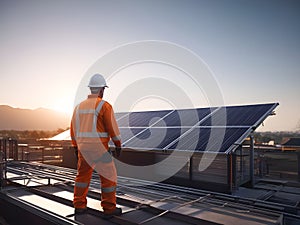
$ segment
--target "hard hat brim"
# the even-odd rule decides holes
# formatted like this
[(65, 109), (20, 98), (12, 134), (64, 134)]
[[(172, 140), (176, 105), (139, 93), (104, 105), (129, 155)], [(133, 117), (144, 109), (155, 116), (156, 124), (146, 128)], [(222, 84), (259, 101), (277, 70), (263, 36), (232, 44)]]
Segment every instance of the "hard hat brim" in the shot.
[(102, 84), (101, 86), (95, 85), (88, 85), (88, 87), (98, 88), (103, 87), (105, 87), (110, 88), (106, 85), (103, 86)]

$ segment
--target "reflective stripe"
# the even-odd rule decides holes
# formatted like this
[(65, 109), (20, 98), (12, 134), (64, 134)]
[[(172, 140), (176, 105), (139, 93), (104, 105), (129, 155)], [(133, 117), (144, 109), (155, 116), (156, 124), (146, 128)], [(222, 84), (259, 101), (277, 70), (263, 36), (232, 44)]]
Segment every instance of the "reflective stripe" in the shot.
[(102, 107), (105, 102), (104, 100), (101, 100), (96, 109), (96, 113), (98, 117), (99, 112), (101, 111)]
[(95, 110), (91, 109), (79, 109), (79, 113), (82, 114), (91, 114), (95, 113)]
[(112, 140), (115, 141), (120, 141), (121, 140), (121, 136), (119, 135), (117, 136), (112, 137)]
[(101, 188), (101, 192), (106, 193), (108, 193), (116, 191), (116, 186), (113, 186), (109, 187), (103, 187)]
[(106, 132), (79, 132), (78, 135), (78, 137), (82, 137), (93, 138), (106, 138), (108, 137), (108, 133)]
[(96, 132), (97, 132), (97, 122), (98, 116), (101, 110), (103, 105), (105, 102), (104, 100), (101, 100), (98, 105), (94, 113), (93, 124), (93, 130), (91, 131)]
[(88, 183), (82, 182), (75, 182), (75, 186), (77, 187), (84, 188), (88, 187)]

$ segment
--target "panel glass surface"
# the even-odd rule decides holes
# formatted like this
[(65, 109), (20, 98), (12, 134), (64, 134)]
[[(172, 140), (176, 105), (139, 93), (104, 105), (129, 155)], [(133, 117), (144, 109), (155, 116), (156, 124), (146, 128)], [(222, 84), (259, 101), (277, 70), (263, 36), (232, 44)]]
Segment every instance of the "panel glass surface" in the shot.
[(198, 127), (193, 129), (186, 135), (182, 137), (171, 146), (167, 149), (191, 150), (201, 151), (224, 152), (228, 150), (237, 140), (247, 132), (248, 128), (212, 128)]
[[(135, 137), (128, 141), (126, 142), (125, 140), (124, 146), (126, 147), (139, 148), (162, 149), (174, 140), (180, 137), (183, 133), (187, 131), (187, 129), (183, 128), (176, 128), (172, 127), (164, 128), (155, 127), (151, 127), (146, 129)], [(133, 132), (128, 130), (127, 130), (127, 132)]]
[(120, 129), (119, 127), (122, 142), (123, 144), (126, 140), (127, 141), (134, 136), (137, 135), (144, 130), (146, 129), (144, 128), (125, 128), (121, 127)]
[(121, 118), (117, 121), (120, 128), (121, 127), (147, 127), (151, 126), (156, 123), (162, 118), (166, 115), (172, 111), (170, 110), (166, 110), (162, 111), (154, 111), (136, 112), (132, 112), (125, 116)]
[(126, 147), (140, 149), (161, 149), (199, 151), (226, 152), (228, 149), (232, 150), (237, 141), (243, 141), (242, 138), (246, 137), (252, 131), (249, 128), (262, 122), (268, 115), (279, 104), (275, 103), (269, 104), (248, 105), (240, 106), (230, 106), (218, 108), (202, 108), (196, 109), (174, 110), (151, 111), (124, 113), (116, 113), (117, 121), (120, 129), (123, 146)]
[(193, 126), (196, 124), (209, 114), (217, 108), (202, 108), (200, 109), (194, 109), (176, 110), (174, 111), (163, 119), (163, 120), (153, 126), (168, 126), (166, 127), (175, 126), (179, 126), (177, 127), (184, 126)]
[(212, 116), (210, 116), (199, 125), (202, 126), (225, 126), (223, 125), (232, 126), (252, 126), (256, 124), (266, 113), (274, 107), (274, 104), (259, 104), (261, 105), (257, 105), (235, 106), (231, 106), (223, 107), (213, 114), (213, 119), (212, 121)]
[(123, 117), (129, 113), (127, 112), (117, 112), (119, 113), (115, 113), (115, 117), (117, 121), (119, 120)]

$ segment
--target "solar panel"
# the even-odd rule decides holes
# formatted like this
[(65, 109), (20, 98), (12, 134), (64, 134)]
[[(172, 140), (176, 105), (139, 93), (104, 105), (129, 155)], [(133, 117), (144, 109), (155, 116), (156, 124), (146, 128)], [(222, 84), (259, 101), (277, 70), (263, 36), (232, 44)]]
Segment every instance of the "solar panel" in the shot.
[(277, 107), (278, 103), (272, 103), (268, 104), (247, 105), (237, 106), (226, 106), (210, 108), (204, 108), (173, 110), (151, 111), (124, 113), (120, 113), (116, 115), (117, 120), (121, 133), (123, 146), (138, 149), (158, 149), (173, 150), (223, 152), (227, 153), (232, 150), (246, 138), (267, 116), (271, 114), (273, 110)]

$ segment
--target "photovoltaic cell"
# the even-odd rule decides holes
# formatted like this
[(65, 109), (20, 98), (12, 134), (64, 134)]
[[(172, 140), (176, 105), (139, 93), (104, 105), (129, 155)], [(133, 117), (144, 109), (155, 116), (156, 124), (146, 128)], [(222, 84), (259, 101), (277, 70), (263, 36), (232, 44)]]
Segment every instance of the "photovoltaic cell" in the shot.
[(154, 124), (159, 120), (166, 115), (172, 111), (170, 110), (166, 110), (162, 111), (155, 111), (135, 112), (127, 113), (129, 114), (121, 118), (117, 122), (120, 128), (121, 127), (146, 127), (150, 126)]
[(129, 113), (127, 112), (117, 112), (119, 113), (115, 113), (115, 117), (117, 121)]
[[(132, 138), (136, 135), (137, 135), (144, 130), (146, 129), (144, 128), (133, 128), (125, 127), (121, 127), (119, 128), (121, 137), (122, 144), (123, 143)], [(114, 146), (113, 142), (111, 139), (109, 143), (110, 146)]]
[(229, 106), (220, 108), (217, 112), (211, 115), (204, 121), (199, 125), (201, 126), (225, 126), (223, 125), (230, 126), (252, 126), (256, 124), (267, 112), (273, 108), (274, 108), (274, 104), (258, 104), (260, 105), (256, 105), (234, 106)]
[(119, 128), (121, 137), (123, 143), (128, 140), (135, 136), (136, 135), (137, 135), (144, 130), (146, 129), (144, 128), (131, 128), (125, 127), (127, 128), (121, 127)]
[[(174, 111), (163, 119), (163, 124), (168, 127), (173, 126), (193, 126), (196, 124), (217, 108), (202, 108), (200, 109), (192, 109), (180, 110), (176, 110)], [(153, 126), (161, 126), (162, 123), (157, 123), (157, 124)]]
[(155, 127), (151, 127), (146, 129), (141, 133), (136, 136), (135, 137), (124, 144), (125, 147), (144, 148), (162, 149), (174, 140), (180, 137), (183, 133), (187, 131), (187, 129), (183, 128), (166, 127), (166, 128)]
[(171, 146), (167, 149), (190, 150), (202, 151), (219, 152), (224, 152), (230, 148), (237, 140), (247, 132), (248, 128), (212, 128), (198, 127), (193, 129), (186, 135), (182, 137)]

